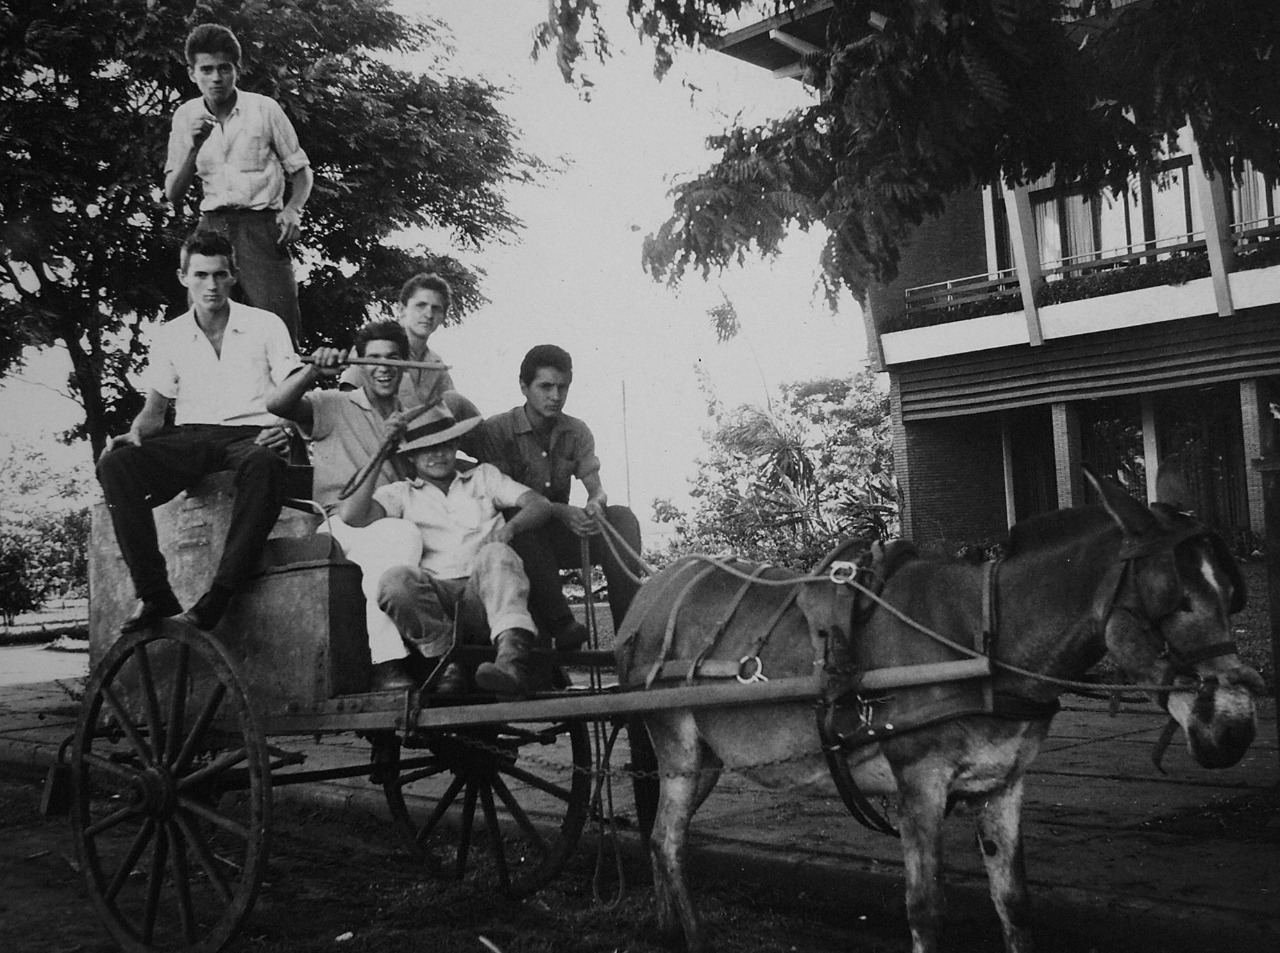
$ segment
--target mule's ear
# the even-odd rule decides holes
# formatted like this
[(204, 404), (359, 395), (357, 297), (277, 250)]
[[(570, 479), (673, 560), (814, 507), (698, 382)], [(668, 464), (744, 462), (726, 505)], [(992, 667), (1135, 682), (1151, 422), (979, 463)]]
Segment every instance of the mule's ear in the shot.
[(1097, 476), (1087, 465), (1083, 465), (1082, 469), (1087, 479), (1099, 496), (1102, 504), (1108, 513), (1127, 536), (1141, 536), (1152, 527), (1155, 519), (1147, 508), (1127, 494), (1122, 488), (1111, 480)]

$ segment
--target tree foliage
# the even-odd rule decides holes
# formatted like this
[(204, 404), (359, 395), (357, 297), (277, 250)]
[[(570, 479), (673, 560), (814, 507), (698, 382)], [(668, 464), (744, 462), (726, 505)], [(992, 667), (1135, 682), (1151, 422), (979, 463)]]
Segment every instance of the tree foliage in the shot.
[[(1232, 157), (1245, 157), (1266, 174), (1280, 175), (1280, 5), (1271, 0), (1147, 0), (1122, 6), (1107, 0), (834, 0), (821, 49), (803, 58), (806, 78), (822, 95), (813, 105), (755, 128), (734, 128), (708, 142), (719, 157), (707, 171), (675, 187), (673, 216), (645, 243), (644, 263), (655, 276), (677, 282), (690, 268), (706, 273), (755, 255), (774, 256), (788, 227), (827, 229), (823, 261), (829, 300), (844, 284), (860, 297), (870, 282), (891, 280), (897, 273), (900, 249), (912, 226), (942, 211), (949, 195), (988, 183), (1026, 184), (1050, 172), (1079, 188), (1123, 190), (1134, 173), (1153, 170), (1168, 143), (1188, 120), (1211, 171), (1230, 176)], [(725, 15), (750, 10), (761, 16), (812, 5), (805, 0), (750, 3), (745, 0), (628, 0), (628, 11), (637, 30), (654, 40), (659, 73), (679, 46), (714, 45), (725, 30)], [(540, 40), (557, 45), (567, 76), (582, 53), (579, 33), (598, 24), (596, 0), (559, 0)]]
[(711, 454), (701, 461), (691, 494), (694, 505), (686, 512), (665, 499), (654, 502), (656, 520), (674, 525), (677, 534), (672, 553), (730, 551), (742, 557), (804, 568), (813, 565), (842, 538), (853, 535), (880, 540), (895, 532), (898, 504), (893, 472), (888, 396), (877, 387), (874, 375), (862, 373), (852, 379), (828, 378), (784, 385), (777, 407), (740, 406), (727, 410), (711, 395), (708, 410), (714, 424), (704, 435)]
[(96, 456), (108, 434), (123, 427), (138, 405), (125, 375), (141, 366), (144, 327), (183, 302), (175, 276), (178, 244), (194, 223), (194, 209), (168, 209), (161, 186), (172, 110), (195, 94), (181, 50), (186, 34), (198, 22), (220, 22), (235, 30), (245, 50), (240, 88), (274, 96), (292, 118), (317, 178), (298, 249), (306, 278), (300, 289), (304, 347), (344, 335), (392, 297), (407, 275), (427, 267), (453, 279), (463, 311), (479, 302), (478, 277), (442, 249), (397, 247), (387, 238), (400, 229), (422, 226), (444, 233), (455, 247), (475, 248), (510, 237), (519, 226), (503, 200), (503, 185), (535, 176), (543, 166), (517, 148), (515, 131), (499, 109), (501, 90), (483, 81), (416, 74), (394, 65), (396, 57), (426, 49), (448, 56), (444, 28), (433, 20), (407, 21), (382, 0), (19, 0), (0, 9), (0, 374), (15, 366), (24, 346), (66, 346), (74, 366), (69, 390), (84, 405), (85, 421), (72, 436), (90, 436)]
[(95, 491), (94, 478), (86, 465), (66, 470), (56, 470), (43, 453), (26, 445), (9, 445), (0, 457), (0, 611), (9, 625), (14, 614), (38, 609), (51, 595), (85, 597), (88, 584), (87, 558), (90, 524), (88, 501)]

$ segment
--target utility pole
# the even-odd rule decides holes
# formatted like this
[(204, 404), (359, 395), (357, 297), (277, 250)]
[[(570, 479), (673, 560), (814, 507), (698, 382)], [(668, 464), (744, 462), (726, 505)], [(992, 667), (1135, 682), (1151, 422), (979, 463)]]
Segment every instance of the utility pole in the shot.
[(622, 423), (624, 450), (624, 468), (626, 495), (626, 499), (628, 507), (632, 505), (631, 494), (631, 478), (629, 448), (628, 429), (626, 383), (625, 378), (621, 380), (622, 412)]

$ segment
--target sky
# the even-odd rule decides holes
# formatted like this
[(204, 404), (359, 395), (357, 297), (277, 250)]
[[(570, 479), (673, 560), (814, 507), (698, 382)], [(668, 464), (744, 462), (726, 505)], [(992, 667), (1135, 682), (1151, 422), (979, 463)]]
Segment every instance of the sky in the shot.
[[(512, 243), (454, 255), (487, 273), (481, 289), (490, 303), (431, 338), (459, 387), (488, 415), (519, 404), (518, 364), (529, 346), (558, 343), (573, 354), (576, 374), (566, 411), (587, 421), (595, 433), (605, 487), (614, 503), (629, 502), (652, 536), (650, 501), (659, 496), (685, 503), (707, 421), (698, 370), (725, 404), (762, 403), (784, 382), (854, 374), (867, 364), (861, 312), (846, 296), (834, 316), (815, 291), (820, 235), (793, 235), (778, 262), (748, 261), (746, 266), (704, 281), (694, 275), (676, 291), (656, 282), (640, 268), (641, 242), (667, 219), (671, 184), (705, 169), (712, 160), (704, 139), (738, 120), (751, 125), (810, 102), (805, 87), (716, 53), (684, 53), (661, 84), (652, 77), (652, 47), (637, 41), (618, 0), (601, 3), (615, 54), (605, 63), (583, 61), (594, 85), (589, 102), (563, 81), (551, 55), (531, 61), (532, 32), (547, 11), (545, 0), (395, 0), (400, 13), (433, 15), (451, 28), (455, 52), (448, 62), (411, 56), (403, 65), (480, 76), (507, 90), (501, 106), (519, 130), (521, 148), (566, 171), (507, 191), (510, 208), (526, 226)], [(0, 414), (8, 437), (49, 449), (51, 460), (88, 462), (87, 445), (61, 450), (49, 438), (79, 420), (79, 407), (59, 393), (69, 365), (64, 353), (32, 355), (25, 370), (0, 386)], [(736, 341), (717, 343), (707, 312), (725, 297), (733, 302), (743, 327)], [(409, 233), (398, 240), (442, 249), (442, 235)]]

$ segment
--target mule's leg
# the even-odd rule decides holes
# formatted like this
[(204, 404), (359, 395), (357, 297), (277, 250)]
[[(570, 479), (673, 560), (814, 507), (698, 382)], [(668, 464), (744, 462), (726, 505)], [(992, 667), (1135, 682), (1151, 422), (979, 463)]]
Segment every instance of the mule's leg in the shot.
[(942, 876), (942, 844), (941, 835), (950, 778), (949, 766), (932, 763), (917, 763), (895, 773), (899, 788), (899, 830), (903, 848), (906, 879), (906, 909), (912, 937), (912, 953), (936, 953), (938, 933), (945, 910)]
[(688, 889), (684, 874), (685, 844), (689, 824), (697, 807), (708, 795), (718, 779), (721, 766), (719, 760), (698, 737), (693, 715), (689, 712), (674, 712), (646, 716), (645, 720), (654, 744), (661, 776), (660, 793), (650, 847), (659, 930), (670, 939), (677, 939), (682, 930), (689, 953), (701, 953), (705, 947), (701, 924)]
[(978, 840), (989, 879), (990, 893), (1002, 925), (1007, 953), (1029, 953), (1032, 947), (1028, 924), (1029, 912), (1023, 846), (1020, 827), (1023, 792), (1023, 782), (1021, 777), (985, 801), (978, 816)]

